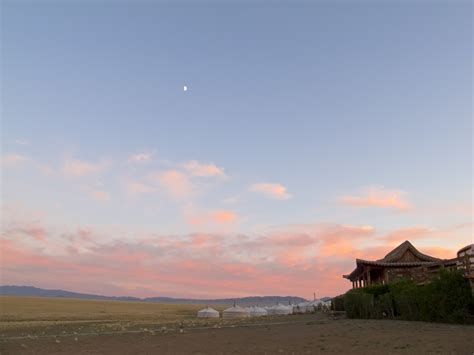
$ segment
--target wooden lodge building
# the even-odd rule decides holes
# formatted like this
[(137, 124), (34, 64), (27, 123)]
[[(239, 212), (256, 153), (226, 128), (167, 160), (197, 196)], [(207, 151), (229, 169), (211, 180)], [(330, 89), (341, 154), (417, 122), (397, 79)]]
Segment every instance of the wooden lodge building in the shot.
[(349, 275), (343, 275), (343, 277), (351, 281), (353, 289), (367, 286), (373, 284), (387, 284), (397, 279), (404, 278), (409, 278), (420, 284), (425, 283), (437, 275), (438, 271), (441, 267), (454, 268), (462, 269), (467, 277), (472, 282), (474, 275), (474, 245), (467, 246), (458, 252), (458, 257), (453, 259), (440, 259), (422, 253), (415, 248), (409, 241), (405, 241), (387, 254), (384, 258), (375, 261), (359, 259), (356, 259), (356, 267)]

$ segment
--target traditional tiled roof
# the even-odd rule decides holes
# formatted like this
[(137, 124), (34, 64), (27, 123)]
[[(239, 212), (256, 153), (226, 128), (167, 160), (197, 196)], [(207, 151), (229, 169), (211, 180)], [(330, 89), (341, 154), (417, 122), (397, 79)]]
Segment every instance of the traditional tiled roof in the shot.
[(402, 257), (405, 252), (409, 250), (422, 261), (440, 261), (441, 259), (429, 256), (420, 252), (407, 240), (401, 244), (390, 252), (382, 259), (377, 260), (380, 262), (389, 262), (397, 260)]
[[(429, 256), (418, 251), (409, 241), (405, 241), (386, 255), (383, 259), (373, 261), (361, 259), (356, 259), (356, 268), (348, 275), (343, 275), (344, 278), (350, 279), (363, 270), (364, 266), (394, 267), (413, 267), (424, 266), (428, 267), (442, 264), (447, 266), (456, 264), (456, 259), (445, 260)], [(408, 251), (419, 260), (402, 260), (403, 256)]]

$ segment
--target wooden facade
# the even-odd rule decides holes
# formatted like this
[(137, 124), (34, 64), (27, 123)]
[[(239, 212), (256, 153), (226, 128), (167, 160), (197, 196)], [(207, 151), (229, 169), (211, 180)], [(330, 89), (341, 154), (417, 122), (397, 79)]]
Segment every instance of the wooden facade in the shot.
[(409, 241), (405, 241), (386, 255), (383, 259), (373, 261), (360, 259), (356, 259), (356, 267), (349, 275), (342, 276), (352, 282), (352, 288), (358, 288), (368, 286), (372, 284), (387, 284), (397, 279), (404, 278), (411, 279), (418, 283), (424, 283), (435, 277), (440, 267), (457, 267), (457, 262), (458, 258), (450, 259), (441, 259), (426, 255), (417, 250)]
[(469, 280), (473, 296), (474, 296), (474, 243), (465, 247), (458, 251), (457, 256), (457, 262), (456, 267), (460, 270), (462, 270), (466, 278)]

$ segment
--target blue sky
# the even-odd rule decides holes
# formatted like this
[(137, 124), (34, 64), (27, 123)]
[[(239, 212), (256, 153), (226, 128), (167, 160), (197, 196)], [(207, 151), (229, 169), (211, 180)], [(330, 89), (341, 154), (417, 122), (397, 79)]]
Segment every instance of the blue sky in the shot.
[[(303, 3), (292, 5), (277, 3), (216, 3), (110, 2), (30, 3), (4, 2), (2, 14), (2, 127), (2, 207), (8, 210), (3, 224), (20, 223), (42, 223), (51, 228), (49, 243), (62, 246), (61, 231), (84, 227), (100, 230), (104, 241), (115, 240), (108, 228), (119, 228), (127, 241), (136, 241), (138, 232), (179, 236), (197, 232), (231, 235), (242, 233), (256, 239), (277, 226), (328, 224), (374, 227), (377, 231), (362, 242), (365, 247), (390, 232), (419, 227), (430, 231), (451, 230), (436, 239), (430, 234), (418, 242), (427, 247), (442, 246), (453, 250), (472, 241), (472, 5), (468, 2)], [(60, 252), (43, 247), (42, 253), (56, 256)], [(130, 193), (132, 184), (141, 184), (140, 193)], [(188, 191), (176, 194), (176, 184)], [(134, 162), (138, 154), (147, 158)]]

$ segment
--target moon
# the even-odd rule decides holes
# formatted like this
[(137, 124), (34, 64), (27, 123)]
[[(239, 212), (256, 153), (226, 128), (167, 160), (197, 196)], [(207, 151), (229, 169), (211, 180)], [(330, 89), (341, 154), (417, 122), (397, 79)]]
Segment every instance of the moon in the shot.
[(188, 89), (188, 88), (185, 84), (185, 86), (183, 86), (183, 90), (185, 93)]

